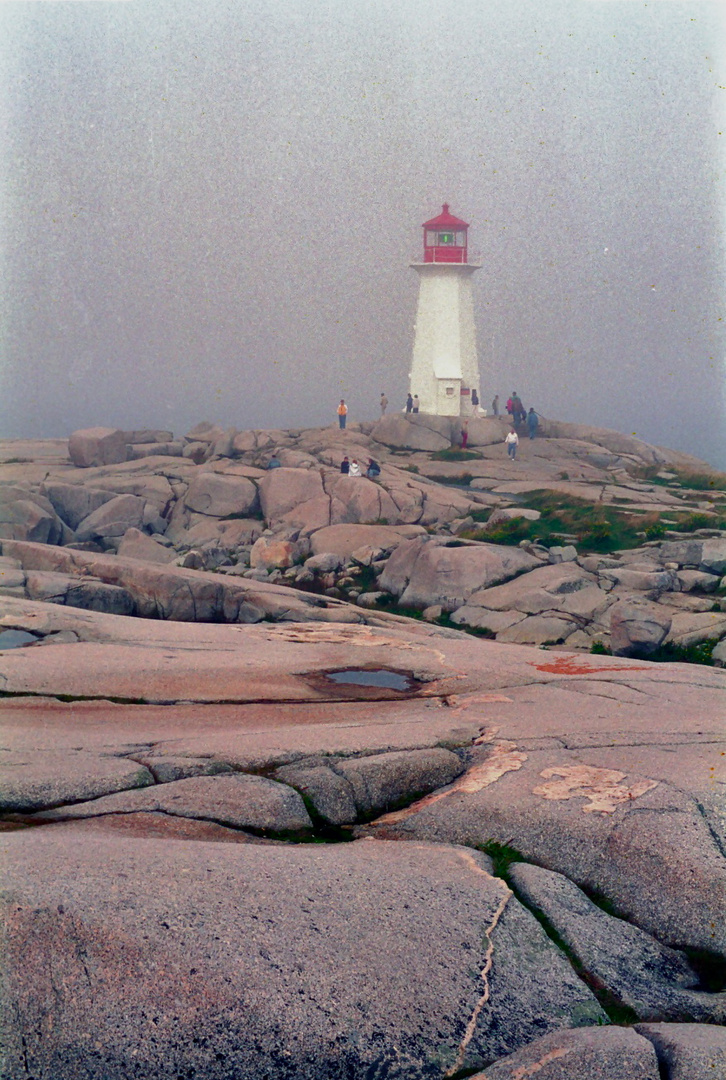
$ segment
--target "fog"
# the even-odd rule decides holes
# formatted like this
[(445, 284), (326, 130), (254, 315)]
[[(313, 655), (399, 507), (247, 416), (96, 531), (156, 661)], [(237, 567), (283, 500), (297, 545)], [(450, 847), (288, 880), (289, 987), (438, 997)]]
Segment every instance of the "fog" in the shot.
[(381, 390), (400, 408), (407, 389), (418, 278), (407, 264), (421, 251), (421, 223), (439, 212), (443, 201), (470, 224), (470, 245), (484, 260), (474, 279), (482, 403), (515, 390), (542, 415), (610, 427), (691, 452), (726, 469), (723, 348), (725, 23), (722, 3), (620, 0), (532, 3), (501, 0), (168, 0), (67, 3), (0, 3), (4, 159), (2, 201), (4, 303), (0, 436), (62, 436), (86, 426), (164, 427), (180, 435), (203, 418), (239, 428), (315, 426), (334, 422), (336, 401), (347, 398), (351, 419), (373, 419)]

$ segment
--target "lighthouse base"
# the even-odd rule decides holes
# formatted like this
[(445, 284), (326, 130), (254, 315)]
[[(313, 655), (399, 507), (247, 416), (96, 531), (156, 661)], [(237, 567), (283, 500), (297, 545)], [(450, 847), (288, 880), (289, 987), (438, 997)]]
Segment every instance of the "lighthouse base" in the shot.
[(416, 264), (411, 264), (419, 275), (420, 282), (410, 383), (410, 393), (419, 397), (420, 412), (443, 416), (472, 415), (471, 391), (480, 387), (475, 332), (471, 276), (478, 266), (470, 264)]

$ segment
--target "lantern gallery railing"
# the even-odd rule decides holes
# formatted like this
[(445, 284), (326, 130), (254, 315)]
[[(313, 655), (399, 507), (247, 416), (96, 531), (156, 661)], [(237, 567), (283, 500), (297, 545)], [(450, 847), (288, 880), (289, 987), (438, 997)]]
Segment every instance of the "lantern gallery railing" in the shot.
[(430, 263), (447, 264), (463, 264), (482, 265), (482, 252), (453, 248), (445, 248), (431, 249), (425, 249), (423, 259), (419, 253), (409, 261), (414, 264)]

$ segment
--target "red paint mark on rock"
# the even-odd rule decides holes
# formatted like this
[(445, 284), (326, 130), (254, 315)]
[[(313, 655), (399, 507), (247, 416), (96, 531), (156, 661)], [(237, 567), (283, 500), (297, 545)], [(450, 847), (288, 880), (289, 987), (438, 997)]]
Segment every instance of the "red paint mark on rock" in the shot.
[(537, 670), (559, 675), (577, 675), (596, 674), (608, 671), (616, 671), (629, 672), (639, 670), (648, 670), (643, 665), (631, 666), (609, 665), (593, 666), (589, 663), (576, 657), (562, 657), (544, 664), (532, 664)]

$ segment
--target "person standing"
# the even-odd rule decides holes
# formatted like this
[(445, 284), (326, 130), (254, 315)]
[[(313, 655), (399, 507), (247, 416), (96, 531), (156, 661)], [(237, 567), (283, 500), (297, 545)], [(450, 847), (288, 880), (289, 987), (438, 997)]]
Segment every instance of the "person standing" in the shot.
[(468, 431), (468, 421), (464, 420), (462, 424), (461, 435), (461, 445), (462, 449), (466, 449), (468, 441), (469, 432)]
[(409, 414), (413, 411), (413, 398), (410, 391), (407, 396), (406, 403), (406, 413)]
[(412, 412), (416, 414), (419, 413), (419, 399), (418, 395), (413, 395), (413, 403)]
[(492, 402), (492, 408), (493, 416), (498, 417), (499, 415), (499, 396), (500, 395), (496, 394)]
[(380, 398), (380, 406), (381, 416), (385, 415), (386, 410), (388, 403), (388, 399), (385, 393), (386, 392), (382, 392)]
[(513, 392), (511, 400), (512, 404), (512, 408), (513, 422), (515, 426), (524, 420), (526, 416), (526, 411), (520, 398), (516, 392)]
[(507, 446), (508, 457), (513, 460), (516, 459), (516, 453), (519, 440), (518, 436), (514, 427), (513, 426), (504, 441)]
[(348, 409), (343, 398), (341, 399), (337, 411), (339, 426), (342, 431), (346, 428), (346, 421)]
[(471, 394), (471, 398), (472, 412), (475, 417), (479, 415), (479, 400), (477, 390), (473, 387)]
[(530, 441), (534, 439), (537, 431), (539, 419), (534, 409), (531, 407), (527, 415), (527, 423)]

